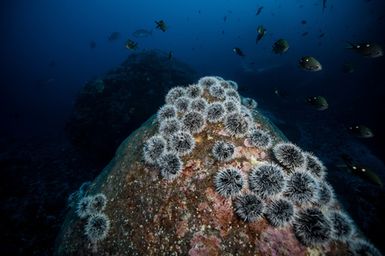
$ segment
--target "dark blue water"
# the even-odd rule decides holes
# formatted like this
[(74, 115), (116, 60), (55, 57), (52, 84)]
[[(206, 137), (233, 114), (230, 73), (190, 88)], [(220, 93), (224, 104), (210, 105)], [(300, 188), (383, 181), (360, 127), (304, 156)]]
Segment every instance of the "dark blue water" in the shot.
[[(257, 99), (261, 109), (288, 135), (289, 139), (310, 151), (314, 151), (329, 166), (331, 183), (337, 186), (351, 177), (335, 168), (341, 153), (348, 153), (374, 170), (385, 181), (384, 123), (383, 119), (385, 88), (385, 58), (366, 58), (346, 48), (348, 42), (376, 42), (384, 47), (385, 5), (384, 0), (328, 0), (323, 10), (322, 0), (270, 0), (258, 1), (244, 0), (186, 1), (170, 0), (166, 1), (146, 0), (140, 1), (116, 0), (51, 1), (47, 0), (27, 1), (1, 1), (1, 37), (0, 46), (1, 66), (0, 101), (1, 163), (4, 174), (1, 185), (2, 213), (7, 224), (2, 235), (7, 244), (5, 252), (24, 253), (33, 251), (37, 254), (50, 253), (56, 232), (62, 221), (65, 197), (82, 182), (95, 177), (106, 162), (83, 158), (71, 145), (65, 130), (79, 92), (87, 81), (92, 80), (117, 67), (133, 52), (157, 49), (165, 53), (172, 51), (174, 58), (191, 66), (196, 72), (196, 76), (217, 75), (239, 82), (241, 94)], [(377, 234), (385, 225), (381, 217), (385, 210), (380, 207), (385, 192), (351, 176), (361, 186), (359, 190), (348, 186), (340, 192), (345, 207), (353, 211), (352, 216), (372, 241), (381, 247)], [(376, 135), (369, 139), (359, 139), (347, 134), (346, 127), (356, 123), (368, 125)], [(305, 72), (298, 67), (298, 60), (305, 55), (314, 56), (324, 66), (321, 72)], [(329, 100), (329, 109), (322, 112), (315, 111), (303, 102), (309, 95), (323, 95)], [(272, 45), (279, 38), (287, 39), (291, 48), (281, 56), (272, 52)], [(364, 196), (370, 194), (370, 207), (366, 205), (356, 206), (355, 195)], [(256, 45), (257, 25), (263, 25), (267, 31), (265, 37)], [(138, 38), (131, 34), (138, 29), (146, 29), (153, 32), (148, 37)], [(155, 21), (163, 19), (169, 27), (165, 33), (155, 28)], [(138, 50), (132, 51), (123, 46), (128, 38), (138, 43)], [(341, 66), (346, 63), (354, 64), (354, 73), (344, 73)], [(274, 93), (275, 87), (287, 93), (288, 97), (279, 97)], [(246, 56), (242, 58), (233, 52), (233, 47), (239, 47)], [(108, 37), (115, 31), (121, 34), (117, 40), (109, 41)], [(371, 217), (362, 217), (367, 209), (372, 213)], [(146, 95), (138, 95), (137, 99), (146, 100)], [(263, 7), (259, 15), (255, 14), (259, 7)], [(93, 40), (95, 48), (89, 46)], [(352, 197), (342, 196), (351, 193)], [(137, 128), (136, 122), (131, 129)]]

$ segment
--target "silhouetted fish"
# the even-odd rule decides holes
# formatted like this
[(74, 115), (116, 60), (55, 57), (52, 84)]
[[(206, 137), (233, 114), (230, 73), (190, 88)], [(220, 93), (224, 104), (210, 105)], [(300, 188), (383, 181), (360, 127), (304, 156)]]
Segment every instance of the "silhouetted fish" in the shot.
[(236, 47), (234, 48), (233, 49), (234, 53), (242, 57), (244, 57), (245, 56), (243, 52), (242, 52), (240, 48)]
[(109, 37), (108, 40), (110, 41), (114, 41), (120, 38), (120, 33), (118, 32), (112, 32)]
[(304, 34), (303, 32), (301, 36), (306, 36), (310, 33), (308, 32), (304, 32)]
[(264, 7), (262, 6), (258, 8), (256, 13), (257, 17), (261, 12)]

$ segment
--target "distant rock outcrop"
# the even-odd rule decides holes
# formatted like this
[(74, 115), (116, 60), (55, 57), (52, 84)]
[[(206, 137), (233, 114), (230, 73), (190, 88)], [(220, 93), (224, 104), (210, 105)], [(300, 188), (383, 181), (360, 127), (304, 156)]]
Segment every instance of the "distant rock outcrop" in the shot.
[(131, 54), (119, 67), (109, 72), (101, 78), (88, 82), (81, 91), (76, 101), (72, 115), (67, 124), (66, 129), (71, 141), (78, 149), (96, 159), (106, 162), (111, 159), (117, 147), (125, 137), (138, 127), (151, 115), (157, 110), (162, 103), (165, 94), (169, 89), (178, 85), (191, 83), (197, 78), (194, 71), (187, 65), (175, 59), (170, 60), (166, 54), (159, 51), (146, 51), (144, 52)]

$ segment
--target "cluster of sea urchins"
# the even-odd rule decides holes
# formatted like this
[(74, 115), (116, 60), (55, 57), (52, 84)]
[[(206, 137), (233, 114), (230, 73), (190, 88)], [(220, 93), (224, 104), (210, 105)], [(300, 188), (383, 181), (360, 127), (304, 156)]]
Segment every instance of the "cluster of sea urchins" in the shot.
[[(160, 170), (160, 174), (166, 179), (172, 180), (181, 173), (184, 164), (181, 157), (191, 154), (195, 147), (195, 136), (203, 131), (208, 125), (221, 123), (227, 136), (215, 142), (210, 153), (218, 163), (226, 163), (226, 167), (220, 168), (214, 178), (214, 184), (217, 192), (222, 196), (233, 200), (234, 212), (243, 220), (247, 222), (257, 221), (264, 217), (273, 227), (284, 227), (291, 225), (299, 241), (308, 246), (323, 244), (335, 240), (348, 243), (350, 250), (369, 248), (375, 252), (374, 247), (368, 243), (353, 237), (356, 235), (353, 222), (348, 215), (335, 209), (334, 194), (333, 188), (326, 182), (326, 168), (318, 158), (310, 153), (304, 152), (297, 146), (289, 142), (278, 142), (273, 147), (273, 140), (268, 132), (256, 127), (250, 110), (256, 107), (256, 102), (248, 98), (243, 100), (237, 92), (238, 86), (235, 82), (225, 80), (219, 77), (203, 77), (196, 84), (185, 87), (176, 87), (170, 90), (165, 98), (166, 104), (160, 108), (157, 114), (157, 120), (159, 124), (159, 132), (144, 143), (144, 159), (148, 164), (157, 165)], [(247, 173), (235, 167), (229, 167), (234, 159), (236, 145), (232, 144), (239, 138), (244, 138), (248, 145), (263, 151), (270, 151), (275, 158), (270, 162), (260, 162)]]

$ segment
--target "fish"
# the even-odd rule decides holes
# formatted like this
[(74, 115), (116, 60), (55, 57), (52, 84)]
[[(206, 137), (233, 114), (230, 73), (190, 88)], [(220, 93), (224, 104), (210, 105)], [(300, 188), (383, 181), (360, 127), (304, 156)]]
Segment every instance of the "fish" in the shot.
[(300, 35), (302, 36), (306, 36), (310, 33), (309, 32), (305, 32)]
[(151, 31), (149, 30), (143, 29), (139, 29), (135, 31), (131, 34), (135, 37), (140, 38), (148, 37), (152, 35), (152, 29)]
[(322, 9), (323, 13), (326, 8), (326, 6), (327, 0), (323, 0), (322, 5)]
[(91, 41), (89, 44), (89, 47), (92, 49), (96, 48), (96, 42), (95, 41)]
[(245, 55), (240, 48), (236, 47), (234, 49), (233, 47), (233, 52), (238, 55), (242, 57), (245, 57)]
[(262, 6), (258, 8), (256, 12), (256, 16), (258, 16), (261, 12), (264, 7)]
[(321, 38), (325, 36), (325, 33), (321, 33), (319, 36), (319, 38)]
[(223, 16), (225, 17), (223, 19), (225, 23), (227, 20), (227, 16)]
[(276, 88), (274, 90), (274, 94), (280, 97), (285, 98), (288, 96), (288, 92), (284, 90)]
[(383, 50), (381, 46), (379, 44), (375, 43), (368, 42), (358, 43), (354, 43), (348, 42), (349, 46), (346, 48), (351, 49), (357, 53), (365, 57), (374, 58), (382, 57), (383, 55)]
[(120, 37), (120, 33), (118, 32), (112, 32), (108, 38), (109, 41), (115, 41), (119, 39)]
[(371, 138), (375, 135), (374, 134), (370, 128), (364, 125), (356, 124), (358, 125), (352, 125), (348, 127), (348, 131), (353, 135), (360, 138)]
[(353, 160), (350, 156), (346, 154), (343, 154), (340, 156), (343, 162), (343, 164), (336, 165), (341, 169), (346, 169), (351, 173), (369, 182), (382, 188), (383, 186), (382, 180), (379, 177), (374, 171), (367, 167)]
[(317, 72), (315, 71), (320, 71), (322, 70), (322, 66), (319, 61), (314, 58), (315, 57), (309, 56), (303, 56), (299, 61), (299, 65), (301, 69), (308, 71), (312, 71)]
[(281, 55), (286, 52), (287, 52), (289, 48), (289, 44), (288, 44), (287, 40), (283, 39), (280, 39), (276, 41), (273, 45), (273, 52), (277, 54), (281, 54)]
[(302, 24), (304, 25), (308, 23), (307, 22), (306, 20), (302, 20), (301, 23)]
[(355, 69), (354, 70), (354, 65), (351, 63), (344, 63), (342, 66), (342, 72), (345, 73), (353, 73)]
[(328, 109), (328, 103), (326, 99), (322, 96), (311, 96), (306, 98), (306, 102), (317, 110), (322, 111)]
[(168, 60), (171, 60), (173, 58), (173, 54), (172, 51), (169, 51), (169, 52), (167, 56)]
[(168, 29), (167, 28), (166, 23), (162, 20), (158, 20), (160, 21), (155, 21), (156, 25), (156, 28), (164, 32)]
[(128, 39), (125, 45), (126, 48), (132, 50), (136, 50), (138, 46), (138, 44), (132, 40), (130, 39)]
[(259, 25), (257, 29), (257, 33), (258, 33), (256, 40), (256, 43), (258, 43), (264, 36), (266, 32), (266, 29), (261, 25)]

